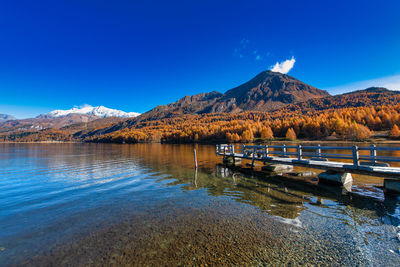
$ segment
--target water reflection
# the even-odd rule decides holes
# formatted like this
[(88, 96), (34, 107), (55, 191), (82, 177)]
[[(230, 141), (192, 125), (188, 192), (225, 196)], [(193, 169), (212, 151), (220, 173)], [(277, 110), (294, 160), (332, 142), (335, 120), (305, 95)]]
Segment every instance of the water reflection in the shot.
[[(210, 196), (229, 196), (237, 201), (255, 206), (271, 215), (277, 216), (288, 219), (294, 219), (298, 217), (302, 211), (306, 209), (305, 204), (322, 207), (337, 206), (351, 207), (356, 208), (350, 218), (355, 219), (358, 211), (365, 217), (365, 210), (369, 210), (374, 212), (376, 216), (381, 218), (381, 222), (397, 226), (400, 222), (399, 212), (398, 212), (400, 200), (397, 196), (391, 195), (384, 195), (382, 190), (375, 188), (370, 188), (367, 190), (376, 190), (374, 195), (368, 194), (364, 195), (365, 190), (355, 190), (355, 192), (350, 192), (341, 187), (322, 184), (318, 184), (295, 181), (279, 176), (266, 176), (265, 173), (253, 171), (251, 175), (236, 170), (225, 166), (221, 164), (216, 164), (215, 169), (215, 174), (202, 171), (197, 171), (193, 170), (193, 179), (190, 179), (189, 173), (185, 178), (181, 178), (171, 184), (183, 184), (183, 190), (195, 190), (201, 188), (205, 188)], [(369, 215), (371, 218), (375, 216)]]
[[(126, 145), (84, 144), (2, 144), (0, 148), (0, 230), (0, 246), (6, 249), (0, 253), (0, 261), (12, 264), (16, 264), (38, 254), (37, 265), (58, 264), (58, 259), (67, 259), (71, 265), (76, 265), (78, 258), (83, 265), (88, 263), (89, 258), (99, 260), (105, 258), (107, 262), (98, 261), (98, 265), (109, 264), (116, 252), (109, 249), (120, 247), (121, 265), (128, 265), (135, 254), (137, 264), (148, 263), (151, 255), (155, 265), (168, 261), (171, 265), (206, 264), (207, 255), (215, 255), (213, 264), (275, 263), (309, 264), (324, 264), (332, 261), (338, 263), (380, 264), (379, 258), (386, 258), (391, 263), (398, 262), (398, 255), (391, 252), (396, 251), (398, 244), (395, 226), (399, 226), (400, 200), (395, 196), (384, 195), (382, 190), (373, 185), (380, 185), (379, 178), (359, 179), (350, 192), (340, 187), (318, 184), (308, 178), (268, 176), (257, 169), (253, 171), (228, 168), (220, 164), (221, 159), (216, 157), (214, 146), (197, 146), (199, 169), (194, 168), (192, 145), (171, 145), (149, 144)], [(197, 254), (196, 260), (186, 257), (191, 253)], [(178, 257), (181, 261), (174, 261), (172, 257)], [(236, 255), (224, 258), (229, 253)], [(102, 250), (105, 255), (97, 255)]]

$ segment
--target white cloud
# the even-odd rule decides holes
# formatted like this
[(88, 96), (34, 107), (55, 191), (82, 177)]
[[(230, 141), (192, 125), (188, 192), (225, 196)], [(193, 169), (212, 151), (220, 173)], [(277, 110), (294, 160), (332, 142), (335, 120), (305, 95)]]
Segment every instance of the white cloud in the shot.
[(289, 72), (293, 67), (295, 62), (295, 58), (293, 57), (290, 59), (286, 60), (282, 62), (276, 62), (276, 63), (273, 67), (272, 65), (270, 71), (279, 72), (285, 74)]
[(337, 94), (358, 90), (365, 89), (369, 87), (384, 87), (391, 90), (400, 90), (400, 75), (393, 75), (391, 76), (387, 76), (375, 79), (360, 81), (347, 84), (339, 86), (332, 87), (327, 89), (330, 93)]

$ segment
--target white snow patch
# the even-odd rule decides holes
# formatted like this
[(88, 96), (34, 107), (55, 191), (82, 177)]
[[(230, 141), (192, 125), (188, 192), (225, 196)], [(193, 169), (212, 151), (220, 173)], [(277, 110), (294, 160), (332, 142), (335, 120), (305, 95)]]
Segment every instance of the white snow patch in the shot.
[(140, 115), (140, 113), (134, 112), (125, 112), (120, 110), (112, 109), (102, 106), (100, 106), (94, 107), (90, 105), (85, 105), (81, 107), (75, 107), (71, 109), (67, 110), (56, 110), (52, 111), (45, 115), (47, 115), (53, 117), (58, 117), (65, 116), (71, 114), (77, 114), (92, 115), (104, 118), (109, 117), (116, 117), (127, 118), (136, 117)]

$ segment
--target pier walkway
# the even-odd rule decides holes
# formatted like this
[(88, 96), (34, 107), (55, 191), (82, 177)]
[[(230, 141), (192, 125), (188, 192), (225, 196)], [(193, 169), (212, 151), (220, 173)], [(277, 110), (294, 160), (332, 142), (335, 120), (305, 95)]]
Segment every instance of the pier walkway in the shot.
[(380, 155), (383, 151), (397, 151), (400, 156), (400, 147), (378, 147), (375, 145), (365, 147), (351, 146), (323, 146), (319, 145), (309, 146), (298, 145), (294, 146), (282, 145), (241, 145), (221, 144), (216, 146), (216, 154), (224, 157), (224, 161), (229, 161), (233, 163), (241, 159), (251, 160), (251, 166), (253, 167), (256, 161), (261, 161), (265, 165), (288, 165), (305, 167), (326, 170), (327, 175), (318, 176), (321, 178), (327, 178), (332, 181), (331, 174), (340, 174), (334, 180), (342, 184), (346, 183), (351, 175), (343, 176), (343, 174), (347, 174), (354, 173), (373, 176), (384, 177), (386, 182), (393, 184), (395, 182), (395, 187), (399, 186), (400, 193), (400, 167), (391, 167), (390, 164), (400, 162), (400, 157)]

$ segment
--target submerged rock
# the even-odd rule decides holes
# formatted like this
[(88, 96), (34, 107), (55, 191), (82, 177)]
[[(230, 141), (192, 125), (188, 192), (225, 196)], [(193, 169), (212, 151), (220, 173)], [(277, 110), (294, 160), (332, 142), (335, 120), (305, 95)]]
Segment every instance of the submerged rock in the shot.
[(267, 165), (266, 165), (261, 168), (263, 171), (276, 172), (293, 171), (293, 166), (289, 165), (275, 164), (269, 164)]

